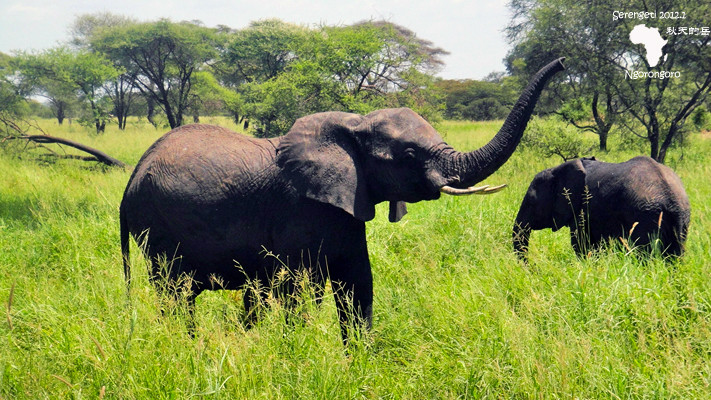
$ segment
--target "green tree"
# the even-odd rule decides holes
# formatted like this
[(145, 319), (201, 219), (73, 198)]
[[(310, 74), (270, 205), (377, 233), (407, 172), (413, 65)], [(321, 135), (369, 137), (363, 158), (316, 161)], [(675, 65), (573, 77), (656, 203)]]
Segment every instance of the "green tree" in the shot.
[(35, 82), (38, 88), (45, 91), (55, 87), (62, 88), (61, 92), (79, 94), (89, 108), (90, 115), (87, 119), (95, 128), (97, 133), (104, 131), (106, 123), (109, 119), (109, 110), (104, 99), (103, 84), (108, 80), (115, 78), (120, 72), (112, 66), (111, 62), (99, 55), (85, 51), (74, 52), (64, 47), (50, 49), (38, 54), (23, 54), (19, 56), (22, 74), (31, 82)]
[(608, 0), (577, 2), (570, 0), (537, 0), (533, 1), (513, 0), (508, 4), (514, 15), (507, 29), (507, 35), (515, 47), (507, 57), (508, 71), (527, 77), (551, 59), (566, 55), (567, 77), (562, 77), (566, 84), (553, 87), (550, 92), (556, 100), (559, 115), (579, 129), (597, 134), (599, 138), (599, 149), (605, 151), (609, 134), (624, 108), (619, 101), (617, 92), (613, 85), (613, 80), (621, 76), (617, 64), (625, 50), (624, 39), (628, 33), (624, 31), (624, 27), (611, 19), (612, 11), (619, 8), (619, 4)]
[(41, 96), (48, 100), (49, 106), (58, 122), (61, 125), (78, 102), (75, 85), (67, 81), (55, 79), (52, 71), (50, 67), (36, 55), (24, 53), (19, 53), (11, 62), (11, 68), (19, 73), (18, 77), (18, 85), (27, 96)]
[[(135, 87), (136, 83), (137, 73), (136, 69), (127, 69), (131, 64), (125, 60), (113, 59), (113, 63), (116, 68), (123, 72), (115, 78), (107, 81), (104, 86), (106, 95), (110, 98), (113, 104), (112, 113), (116, 116), (119, 129), (124, 130), (131, 106), (137, 96)], [(87, 14), (77, 17), (70, 30), (72, 38), (71, 44), (79, 49), (89, 51), (96, 51), (92, 44), (97, 38), (102, 30), (129, 25), (137, 22), (133, 19), (123, 16), (105, 12), (93, 14)]]
[(136, 72), (136, 85), (149, 102), (153, 101), (161, 107), (165, 113), (170, 127), (174, 128), (183, 124), (183, 116), (190, 102), (190, 94), (193, 82), (191, 78), (194, 72), (198, 71), (217, 55), (215, 31), (189, 22), (175, 23), (165, 20), (154, 22), (130, 24), (102, 29), (92, 43), (92, 47), (103, 53), (126, 70)]
[[(239, 95), (234, 91), (221, 85), (213, 74), (207, 71), (198, 71), (193, 74), (192, 78), (192, 88), (190, 96), (187, 111), (193, 118), (193, 122), (198, 123), (201, 115), (214, 115), (226, 111), (233, 115), (239, 116), (242, 111)], [(240, 122), (239, 118), (235, 119), (236, 124)]]
[(225, 47), (222, 59), (216, 68), (220, 80), (233, 87), (243, 95), (245, 112), (255, 121), (254, 127), (258, 135), (272, 136), (285, 133), (297, 118), (308, 113), (331, 110), (365, 113), (377, 108), (409, 106), (431, 119), (436, 119), (441, 110), (431, 104), (439, 102), (431, 75), (442, 63), (439, 57), (446, 53), (429, 42), (418, 38), (413, 32), (395, 24), (380, 22), (366, 22), (344, 27), (324, 26), (312, 29), (287, 24), (277, 20), (268, 20), (253, 24), (242, 31), (232, 32), (233, 37)]
[(318, 67), (306, 62), (300, 62), (277, 76), (262, 83), (253, 82), (244, 86), (245, 109), (248, 115), (258, 123), (253, 124), (256, 136), (263, 137), (277, 136), (286, 133), (298, 117), (317, 112), (337, 109), (334, 94), (338, 92), (335, 81), (324, 78)]
[(0, 52), (0, 113), (6, 113), (13, 114), (19, 112), (18, 104), (24, 99), (20, 92), (20, 89), (13, 80), (14, 71), (13, 66), (12, 57), (4, 53)]
[[(558, 113), (565, 119), (579, 128), (599, 134), (599, 147), (604, 151), (607, 147), (607, 136), (615, 124), (647, 140), (650, 147), (650, 156), (663, 163), (667, 151), (683, 131), (685, 121), (709, 94), (711, 79), (709, 35), (667, 35), (667, 29), (682, 26), (703, 27), (711, 10), (711, 5), (691, 0), (659, 0), (647, 1), (635, 0), (625, 3), (625, 9), (655, 12), (686, 11), (686, 20), (655, 19), (644, 20), (645, 25), (658, 28), (668, 41), (663, 50), (662, 62), (651, 68), (643, 56), (643, 47), (630, 42), (629, 36), (634, 26), (641, 22), (637, 19), (612, 20), (612, 12), (620, 10), (620, 2), (611, 0), (591, 0), (583, 2), (568, 0), (512, 0), (509, 5), (514, 15), (506, 31), (515, 46), (507, 60), (509, 71), (524, 77), (548, 60), (562, 55), (567, 56), (568, 75), (564, 85), (558, 85), (551, 91), (557, 98)], [(682, 79), (659, 79), (654, 77), (654, 72), (675, 70), (682, 72)], [(648, 73), (644, 79), (630, 79), (624, 72), (641, 71)]]
[(218, 76), (230, 86), (235, 87), (243, 83), (264, 82), (275, 77), (284, 71), (289, 63), (296, 59), (296, 50), (307, 37), (309, 30), (300, 26), (283, 22), (277, 19), (268, 19), (254, 22), (244, 29), (230, 32), (223, 50), (221, 62), (216, 65)]
[(432, 121), (441, 117), (441, 100), (434, 86), (433, 76), (444, 64), (441, 57), (449, 53), (427, 40), (419, 38), (414, 32), (400, 25), (384, 21), (363, 21), (347, 27), (323, 27), (320, 33), (332, 51), (316, 51), (314, 58), (320, 61), (344, 88), (343, 104), (347, 111), (365, 112), (382, 107), (410, 107)]
[(12, 57), (0, 52), (0, 129), (3, 136), (9, 135), (11, 130), (20, 111), (23, 98), (20, 94), (17, 86), (13, 80), (14, 71), (12, 67)]
[[(667, 29), (675, 31), (683, 27), (691, 28), (708, 26), (708, 17), (711, 13), (711, 3), (688, 0), (656, 0), (637, 3), (638, 9), (657, 13), (686, 11), (686, 18), (682, 20), (653, 19), (644, 24), (658, 28), (660, 33), (666, 36), (667, 43), (662, 49), (662, 55), (657, 66), (653, 67), (647, 61), (643, 46), (638, 44), (632, 44), (626, 58), (630, 62), (623, 66), (626, 71), (641, 71), (647, 73), (644, 79), (625, 79), (617, 82), (617, 92), (635, 123), (625, 126), (635, 132), (640, 125), (646, 134), (639, 134), (649, 142), (650, 156), (660, 162), (664, 162), (669, 148), (676, 142), (680, 142), (686, 130), (686, 121), (698, 107), (702, 105), (711, 92), (711, 36), (696, 34), (671, 34)], [(679, 78), (660, 78), (654, 75), (663, 71), (679, 72)], [(622, 23), (629, 32), (636, 23), (624, 19)]]
[(501, 82), (493, 82), (470, 80), (440, 80), (436, 84), (443, 94), (445, 105), (445, 118), (452, 119), (479, 120), (492, 120), (505, 118), (510, 110), (516, 98), (514, 92)]

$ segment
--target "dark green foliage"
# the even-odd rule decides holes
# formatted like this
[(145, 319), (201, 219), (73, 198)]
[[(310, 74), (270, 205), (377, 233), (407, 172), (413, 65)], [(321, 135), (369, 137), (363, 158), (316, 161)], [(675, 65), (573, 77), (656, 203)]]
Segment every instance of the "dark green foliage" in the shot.
[(96, 37), (92, 37), (91, 46), (98, 51), (104, 53), (136, 77), (134, 83), (144, 96), (153, 100), (163, 109), (171, 128), (182, 125), (184, 114), (190, 103), (190, 94), (192, 86), (192, 75), (217, 55), (215, 34), (213, 30), (190, 23), (174, 23), (167, 20), (160, 20), (156, 22), (126, 24), (107, 28), (99, 31)]
[(444, 115), (446, 119), (479, 120), (505, 119), (518, 95), (500, 82), (493, 82), (470, 80), (444, 80), (436, 82), (436, 87), (442, 92), (446, 107)]
[(711, 130), (711, 113), (704, 107), (700, 107), (695, 110), (691, 116), (691, 121), (693, 124), (693, 128), (699, 130)]
[(562, 161), (566, 161), (584, 156), (590, 155), (594, 145), (590, 139), (573, 126), (557, 118), (542, 118), (534, 117), (530, 122), (523, 136), (521, 143), (521, 147), (530, 149), (546, 158), (554, 156), (561, 157)]
[[(176, 127), (185, 123), (186, 115), (196, 122), (204, 115), (229, 114), (238, 123), (251, 127), (256, 136), (275, 136), (285, 133), (298, 117), (321, 111), (342, 111), (362, 113), (385, 107), (410, 107), (432, 122), (439, 120), (443, 109), (440, 97), (433, 88), (433, 75), (443, 63), (440, 57), (447, 53), (406, 28), (389, 22), (369, 21), (347, 26), (304, 27), (272, 19), (253, 22), (245, 28), (236, 30), (225, 26), (206, 28), (198, 21), (176, 23), (165, 19), (149, 22), (140, 22), (120, 15), (98, 13), (79, 16), (71, 28), (72, 48), (59, 47), (38, 55), (22, 54), (23, 63), (17, 67), (24, 88), (32, 88), (24, 94), (42, 95), (48, 99), (60, 124), (69, 116), (78, 116), (101, 132), (110, 118), (115, 116), (120, 129), (125, 129), (128, 115), (145, 114), (154, 126)], [(98, 72), (98, 66), (110, 68), (113, 73), (88, 77), (85, 73)], [(84, 71), (65, 72), (69, 61), (81, 64)], [(86, 111), (75, 105), (79, 96), (86, 105)]]
[(67, 103), (78, 96), (79, 100), (87, 105), (87, 113), (79, 120), (94, 127), (97, 133), (103, 132), (109, 118), (110, 107), (104, 96), (102, 85), (108, 80), (115, 78), (120, 72), (113, 66), (111, 62), (99, 54), (86, 51), (72, 51), (63, 47), (59, 47), (36, 54), (24, 53), (17, 56), (16, 65), (22, 76), (23, 84), (34, 89), (34, 93), (52, 99), (57, 106), (58, 121), (62, 119), (64, 114), (63, 105), (65, 97)]
[(217, 66), (218, 77), (233, 86), (243, 97), (245, 114), (254, 120), (253, 127), (257, 136), (275, 136), (285, 133), (298, 117), (321, 111), (342, 111), (364, 113), (380, 108), (408, 106), (431, 120), (437, 120), (440, 113), (439, 100), (432, 88), (433, 79), (430, 74), (442, 63), (439, 57), (446, 53), (429, 42), (416, 38), (413, 32), (395, 24), (382, 22), (366, 22), (344, 27), (324, 27), (310, 29), (289, 24), (276, 20), (268, 20), (254, 23), (244, 30), (233, 32), (221, 61)]
[[(550, 110), (557, 111), (570, 123), (582, 130), (599, 135), (599, 150), (607, 150), (608, 135), (615, 130), (626, 131), (627, 137), (638, 137), (647, 141), (650, 156), (658, 161), (663, 162), (670, 147), (683, 141), (684, 124), (695, 108), (702, 104), (711, 90), (710, 35), (671, 35), (666, 32), (667, 28), (707, 26), (706, 16), (711, 12), (710, 3), (693, 0), (673, 0), (633, 1), (625, 3), (624, 10), (655, 12), (660, 17), (641, 20), (631, 18), (614, 20), (612, 16), (613, 11), (621, 12), (619, 1), (603, 0), (592, 2), (579, 2), (568, 0), (515, 0), (509, 3), (513, 17), (507, 29), (508, 36), (514, 47), (506, 58), (509, 72), (524, 79), (535, 71), (549, 59), (563, 55), (567, 56), (568, 76), (559, 77), (564, 83), (551, 89)], [(658, 30), (667, 42), (658, 66), (652, 67), (646, 60), (643, 46), (631, 43), (629, 36), (634, 26), (642, 23)], [(662, 71), (680, 72), (680, 77), (662, 79), (651, 77), (633, 79), (626, 76), (626, 72), (658, 73)], [(660, 18), (663, 12), (684, 13), (685, 19), (673, 20)], [(585, 113), (570, 113), (570, 100), (577, 101)], [(545, 97), (539, 105), (546, 105)]]
[(11, 65), (12, 59), (10, 56), (0, 52), (0, 114), (8, 116), (19, 113), (20, 111), (20, 104), (22, 100), (22, 96), (20, 94), (20, 88), (12, 81), (11, 76), (14, 72)]

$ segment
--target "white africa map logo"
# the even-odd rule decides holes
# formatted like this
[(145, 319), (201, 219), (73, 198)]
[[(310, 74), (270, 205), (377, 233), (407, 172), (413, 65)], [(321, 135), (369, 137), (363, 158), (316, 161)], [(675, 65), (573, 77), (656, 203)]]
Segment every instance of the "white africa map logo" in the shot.
[(634, 27), (629, 36), (630, 41), (634, 44), (643, 44), (646, 50), (646, 59), (650, 67), (654, 67), (658, 64), (662, 54), (662, 48), (668, 42), (662, 38), (659, 32), (656, 28), (649, 28), (643, 24), (639, 24)]

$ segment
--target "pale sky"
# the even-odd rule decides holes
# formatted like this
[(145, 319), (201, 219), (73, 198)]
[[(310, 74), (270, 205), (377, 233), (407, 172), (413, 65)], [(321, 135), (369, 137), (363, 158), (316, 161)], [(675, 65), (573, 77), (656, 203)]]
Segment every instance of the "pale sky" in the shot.
[(209, 27), (224, 25), (237, 29), (245, 27), (252, 21), (271, 18), (304, 25), (347, 25), (364, 20), (385, 20), (407, 27), (421, 37), (448, 51), (450, 55), (443, 57), (446, 64), (438, 75), (447, 79), (481, 79), (491, 72), (505, 69), (502, 61), (510, 47), (504, 38), (503, 29), (510, 19), (506, 6), (507, 0), (377, 0), (130, 0), (0, 0), (0, 52), (10, 53), (14, 50), (41, 50), (55, 46), (69, 39), (69, 28), (79, 14), (110, 12), (145, 21), (167, 18), (173, 21), (199, 20)]

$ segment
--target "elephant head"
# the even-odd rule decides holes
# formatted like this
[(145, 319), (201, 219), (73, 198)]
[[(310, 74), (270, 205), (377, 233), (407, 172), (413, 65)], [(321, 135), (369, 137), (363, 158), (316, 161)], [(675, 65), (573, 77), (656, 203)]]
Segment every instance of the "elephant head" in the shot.
[(580, 159), (576, 159), (538, 173), (530, 184), (522, 202), (513, 227), (513, 246), (516, 253), (521, 259), (525, 260), (531, 231), (551, 228), (554, 232), (567, 225), (573, 230), (577, 228), (577, 217), (581, 209), (584, 196), (586, 172)]
[(441, 192), (453, 194), (492, 193), (503, 187), (469, 187), (485, 179), (506, 162), (518, 145), (544, 85), (555, 73), (564, 69), (561, 58), (547, 65), (536, 74), (523, 92), (499, 131), (491, 141), (480, 149), (465, 153), (457, 151), (445, 143), (433, 127), (413, 111), (405, 108), (379, 110), (364, 116), (340, 112), (319, 113), (299, 119), (278, 145), (277, 163), (283, 169), (285, 177), (303, 196), (339, 207), (362, 221), (374, 219), (376, 203), (390, 201), (390, 221), (397, 221), (405, 212), (404, 202), (438, 199)]

